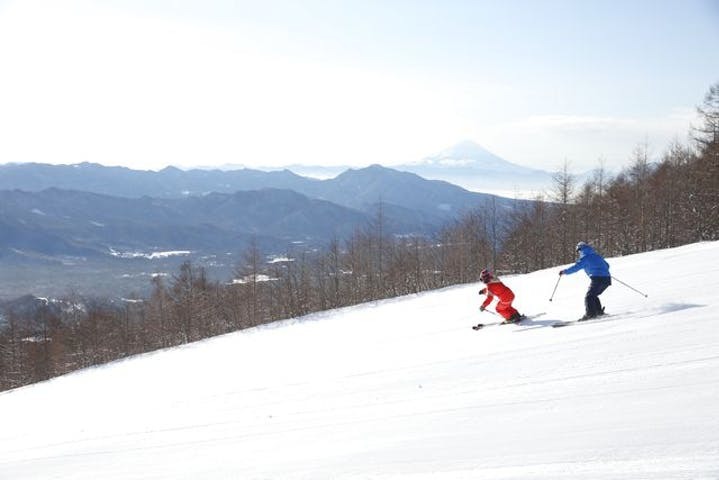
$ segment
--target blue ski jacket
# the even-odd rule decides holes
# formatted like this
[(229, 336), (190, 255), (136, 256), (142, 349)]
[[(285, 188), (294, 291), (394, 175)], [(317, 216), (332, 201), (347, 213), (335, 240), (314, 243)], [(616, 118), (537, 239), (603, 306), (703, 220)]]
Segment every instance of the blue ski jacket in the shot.
[(562, 271), (565, 274), (572, 274), (582, 269), (584, 270), (589, 277), (610, 277), (609, 265), (602, 256), (597, 253), (590, 245), (583, 245), (579, 251), (579, 260), (572, 266)]

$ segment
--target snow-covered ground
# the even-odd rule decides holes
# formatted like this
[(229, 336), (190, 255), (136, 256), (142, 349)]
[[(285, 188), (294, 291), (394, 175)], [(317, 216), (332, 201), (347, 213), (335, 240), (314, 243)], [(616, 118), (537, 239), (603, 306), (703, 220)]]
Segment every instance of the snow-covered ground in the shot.
[(0, 394), (0, 479), (25, 479), (353, 479), (443, 480), (448, 479), (719, 479), (719, 245), (716, 241), (610, 260), (613, 275), (650, 295), (647, 299), (616, 282), (601, 298), (611, 316), (601, 321), (556, 329), (548, 327), (552, 321), (580, 317), (587, 279), (582, 272), (562, 278), (553, 302), (548, 302), (559, 268), (503, 279), (516, 292), (518, 309), (527, 314), (547, 312), (528, 326), (492, 326), (476, 332), (469, 328), (479, 321), (494, 321), (496, 317), (479, 311), (478, 285), (463, 286), (309, 316), (137, 357)]

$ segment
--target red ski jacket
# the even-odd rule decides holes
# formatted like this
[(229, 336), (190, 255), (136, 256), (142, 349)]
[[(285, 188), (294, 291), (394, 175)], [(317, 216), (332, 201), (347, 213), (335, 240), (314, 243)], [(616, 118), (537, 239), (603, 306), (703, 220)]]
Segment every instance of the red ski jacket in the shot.
[(514, 299), (515, 296), (511, 289), (510, 289), (499, 280), (493, 279), (487, 284), (486, 288), (480, 290), (479, 294), (486, 294), (487, 296), (481, 307), (486, 308), (492, 301), (496, 295), (501, 303), (511, 303)]

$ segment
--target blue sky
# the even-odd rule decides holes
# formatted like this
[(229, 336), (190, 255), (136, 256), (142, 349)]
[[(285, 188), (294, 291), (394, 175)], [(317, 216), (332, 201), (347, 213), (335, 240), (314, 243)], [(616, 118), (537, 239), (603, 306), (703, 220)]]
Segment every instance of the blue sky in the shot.
[(188, 166), (232, 164), (271, 166), (299, 163), (325, 165), (397, 164), (415, 161), (464, 140), (472, 140), (513, 163), (553, 170), (566, 161), (578, 171), (595, 167), (600, 158), (612, 169), (626, 164), (636, 146), (646, 143), (652, 156), (659, 156), (674, 139), (686, 144), (690, 125), (696, 122), (695, 109), (711, 85), (719, 81), (719, 0), (651, 1), (352, 1), (41, 1), (0, 1), (0, 162), (75, 163), (85, 161), (155, 170), (167, 165)]

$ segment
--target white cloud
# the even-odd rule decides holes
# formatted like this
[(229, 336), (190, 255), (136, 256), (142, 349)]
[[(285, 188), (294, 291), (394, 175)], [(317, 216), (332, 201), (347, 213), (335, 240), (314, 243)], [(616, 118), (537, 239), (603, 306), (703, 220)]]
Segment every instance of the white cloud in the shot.
[[(546, 168), (559, 168), (566, 159), (573, 167), (579, 170), (595, 168), (600, 158), (604, 160), (609, 168), (620, 168), (627, 163), (637, 145), (646, 142), (655, 156), (659, 156), (671, 142), (686, 135), (695, 116), (694, 110), (678, 109), (663, 116), (639, 117), (560, 115), (538, 115), (526, 117), (488, 130), (489, 142), (504, 146), (495, 149), (495, 153), (524, 165)], [(555, 152), (553, 158), (548, 158), (547, 152)]]
[(676, 133), (678, 128), (686, 128), (695, 117), (695, 112), (691, 110), (680, 109), (663, 116), (651, 117), (582, 116), (578, 115), (537, 115), (528, 117), (512, 123), (510, 127), (527, 130), (560, 132), (569, 133), (582, 133), (631, 132), (635, 134), (641, 132), (671, 132)]
[(550, 130), (560, 132), (601, 132), (609, 130), (630, 128), (638, 124), (637, 119), (631, 118), (621, 118), (589, 116), (563, 115), (543, 115), (539, 116), (531, 116), (513, 123), (511, 127), (540, 131)]

